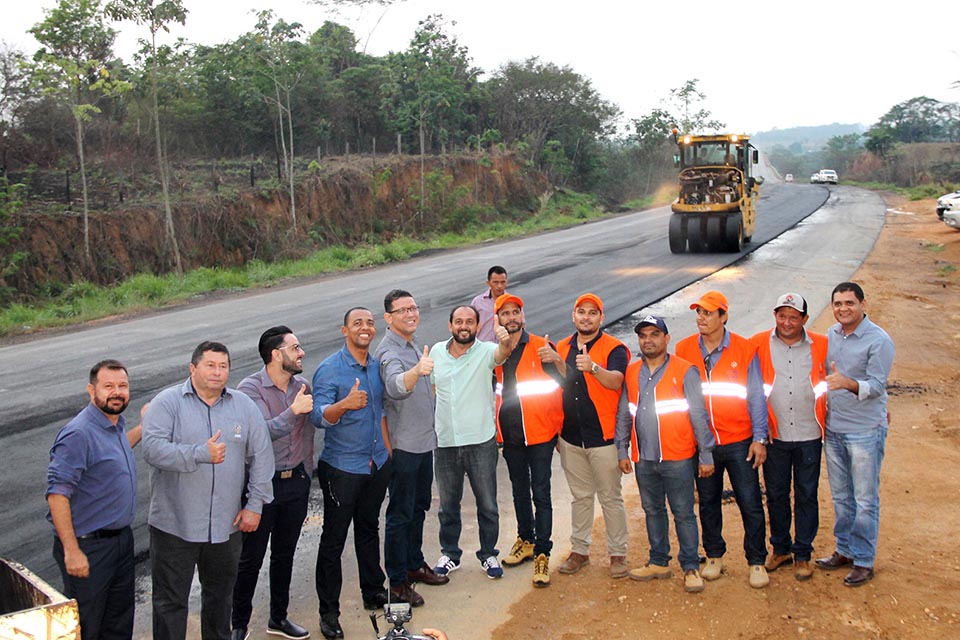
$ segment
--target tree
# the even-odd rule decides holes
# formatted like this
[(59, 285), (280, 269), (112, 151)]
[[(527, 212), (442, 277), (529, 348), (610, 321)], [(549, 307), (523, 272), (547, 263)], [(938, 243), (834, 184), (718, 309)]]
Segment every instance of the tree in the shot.
[(631, 120), (634, 130), (633, 137), (637, 145), (636, 151), (638, 164), (646, 168), (646, 178), (643, 193), (649, 193), (653, 174), (664, 149), (672, 145), (670, 135), (674, 120), (668, 112), (662, 109), (654, 109), (644, 117)]
[(14, 245), (20, 236), (23, 229), (16, 222), (15, 215), (21, 207), (24, 184), (11, 184), (5, 176), (0, 176), (0, 304), (6, 304), (13, 290), (11, 287), (6, 286), (6, 278), (14, 274), (27, 253), (13, 249)]
[(874, 126), (885, 126), (898, 142), (908, 143), (921, 142), (960, 142), (960, 105), (953, 103), (944, 103), (921, 95), (893, 106)]
[(861, 135), (856, 133), (839, 136), (834, 136), (828, 139), (824, 151), (824, 162), (829, 166), (836, 167), (836, 169), (842, 173), (847, 171), (862, 151), (863, 147), (861, 143)]
[(16, 118), (16, 114), (24, 99), (27, 89), (27, 79), (23, 71), (24, 63), (24, 56), (21, 52), (11, 47), (4, 42), (0, 42), (0, 170), (5, 172), (7, 167), (8, 141), (8, 135)]
[(705, 133), (723, 129), (726, 125), (719, 121), (710, 119), (711, 112), (697, 105), (706, 100), (706, 95), (698, 89), (697, 85), (700, 80), (695, 78), (685, 82), (682, 87), (671, 89), (670, 96), (667, 101), (675, 116), (675, 121), (681, 133)]
[(294, 131), (291, 104), (291, 95), (303, 76), (302, 68), (296, 62), (296, 48), (302, 44), (297, 41), (302, 32), (302, 25), (298, 23), (288, 23), (280, 18), (271, 24), (275, 15), (270, 9), (257, 13), (258, 19), (256, 26), (256, 55), (265, 63), (272, 86), (272, 93), (263, 92), (263, 98), (277, 109), (277, 120), (279, 127), (279, 139), (288, 186), (292, 227), (296, 229), (295, 166)]
[(113, 18), (119, 20), (130, 20), (148, 27), (150, 39), (145, 43), (149, 52), (148, 60), (150, 92), (152, 104), (158, 176), (161, 186), (165, 217), (165, 231), (173, 253), (176, 274), (183, 274), (182, 261), (171, 209), (168, 172), (164, 155), (164, 146), (161, 131), (159, 103), (159, 61), (157, 50), (156, 37), (159, 31), (168, 32), (170, 22), (185, 24), (187, 12), (180, 0), (162, 0), (156, 3), (152, 0), (115, 0), (107, 5), (106, 12)]
[(100, 109), (95, 102), (100, 98), (119, 94), (128, 89), (130, 84), (113, 78), (108, 67), (116, 32), (105, 25), (105, 16), (101, 10), (99, 0), (61, 0), (56, 8), (44, 11), (46, 17), (29, 30), (43, 47), (35, 54), (32, 68), (33, 76), (45, 93), (65, 98), (70, 104), (75, 123), (76, 147), (82, 183), (84, 255), (87, 266), (92, 267), (89, 233), (89, 213), (88, 192), (84, 151), (84, 127)]

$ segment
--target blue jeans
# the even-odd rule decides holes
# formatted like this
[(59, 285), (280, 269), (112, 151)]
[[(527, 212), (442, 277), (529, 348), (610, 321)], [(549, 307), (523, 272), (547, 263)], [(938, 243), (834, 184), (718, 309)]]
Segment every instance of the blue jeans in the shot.
[(878, 535), (880, 512), (879, 486), (881, 465), (884, 455), (888, 429), (885, 425), (864, 433), (838, 433), (827, 430), (825, 442), (825, 456), (835, 512), (834, 532), (837, 552), (854, 560), (855, 565), (873, 568)]
[(698, 461), (695, 457), (684, 460), (668, 461), (663, 462), (640, 460), (634, 467), (640, 494), (650, 548), (649, 563), (658, 566), (668, 566), (670, 560), (669, 521), (666, 509), (667, 500), (673, 514), (679, 545), (679, 562), (684, 571), (698, 569), (699, 535), (694, 510), (694, 490)]
[(729, 475), (744, 528), (743, 548), (749, 565), (764, 564), (767, 553), (765, 537), (765, 519), (761, 495), (758, 470), (752, 467), (752, 462), (746, 460), (752, 440), (747, 439), (742, 441), (718, 446), (713, 450), (715, 473), (709, 477), (696, 479), (699, 496), (699, 509), (702, 531), (703, 546), (707, 556), (711, 558), (720, 558), (726, 553), (726, 544), (722, 534), (722, 495), (724, 470)]
[(386, 572), (392, 586), (398, 586), (407, 580), (407, 572), (420, 569), (425, 562), (422, 550), (422, 540), (425, 515), (431, 505), (433, 474), (433, 452), (415, 453), (394, 449), (392, 454), (393, 474), (390, 480), (384, 539), (384, 560)]
[(525, 541), (534, 541), (534, 555), (544, 554), (549, 556), (552, 548), (552, 510), (551, 487), (552, 456), (556, 446), (557, 437), (547, 442), (523, 447), (503, 446), (503, 456), (507, 466), (512, 487), (513, 501), (516, 513), (518, 528), (518, 536)]
[(479, 529), (480, 549), (476, 555), (482, 561), (499, 553), (496, 547), (499, 530), (499, 516), (497, 506), (497, 491), (496, 470), (499, 451), (494, 437), (484, 443), (454, 447), (440, 447), (435, 452), (435, 471), (439, 495), (439, 521), (440, 525), (439, 540), (442, 553), (458, 563), (463, 553), (458, 543), (462, 529), (461, 508), (464, 475), (468, 478), (476, 503)]
[[(809, 561), (813, 550), (813, 542), (819, 527), (818, 489), (821, 466), (822, 440), (815, 439), (806, 441), (788, 441), (774, 440), (767, 447), (767, 457), (763, 467), (769, 517), (770, 541), (775, 555), (787, 555), (792, 553), (797, 561)], [(792, 514), (790, 499), (792, 483), (794, 499), (794, 510)], [(795, 536), (791, 542), (791, 522), (794, 518)]]

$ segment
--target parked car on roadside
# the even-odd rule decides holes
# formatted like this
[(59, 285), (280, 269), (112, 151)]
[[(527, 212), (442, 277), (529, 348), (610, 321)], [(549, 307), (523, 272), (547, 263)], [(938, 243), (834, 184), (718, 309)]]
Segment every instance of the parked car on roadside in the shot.
[(812, 174), (810, 178), (810, 183), (813, 184), (818, 184), (820, 181), (820, 176), (819, 172)]
[(787, 173), (784, 178), (785, 182), (794, 182), (794, 178), (793, 174), (789, 173)]
[(946, 194), (938, 198), (936, 211), (939, 219), (944, 221), (944, 213), (948, 210), (960, 210), (960, 189), (951, 193)]
[(819, 173), (819, 182), (823, 183), (836, 184), (838, 183), (838, 176), (835, 170), (828, 169), (822, 169)]
[(955, 229), (960, 230), (960, 209), (952, 209), (944, 212), (942, 219), (945, 224)]

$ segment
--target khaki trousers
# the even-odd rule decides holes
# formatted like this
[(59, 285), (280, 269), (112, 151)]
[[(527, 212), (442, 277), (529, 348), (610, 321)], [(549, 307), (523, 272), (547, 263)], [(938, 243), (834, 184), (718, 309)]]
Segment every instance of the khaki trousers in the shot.
[(592, 448), (584, 448), (572, 445), (560, 438), (559, 443), (560, 460), (573, 498), (571, 505), (571, 551), (584, 555), (589, 555), (594, 517), (594, 495), (599, 500), (605, 524), (608, 556), (626, 556), (628, 539), (625, 507), (621, 492), (621, 473), (619, 469), (617, 448), (614, 444)]

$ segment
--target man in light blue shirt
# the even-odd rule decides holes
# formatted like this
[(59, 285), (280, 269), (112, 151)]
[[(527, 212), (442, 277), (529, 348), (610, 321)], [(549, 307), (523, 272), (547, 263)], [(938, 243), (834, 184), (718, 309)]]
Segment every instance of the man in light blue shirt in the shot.
[(879, 484), (888, 426), (886, 382), (894, 359), (894, 345), (887, 333), (867, 318), (864, 292), (857, 283), (845, 282), (834, 287), (831, 298), (834, 315), (838, 323), (828, 330), (828, 411), (826, 421), (825, 455), (835, 514), (836, 551), (832, 555), (815, 561), (818, 567), (828, 570), (851, 567), (843, 583), (854, 588), (872, 580), (880, 517)]
[(477, 505), (480, 545), (477, 556), (489, 578), (500, 578), (503, 572), (497, 559), (496, 544), (499, 532), (499, 518), (496, 499), (496, 467), (498, 459), (492, 378), (493, 369), (504, 362), (510, 354), (509, 333), (498, 322), (494, 316), (496, 343), (477, 341), (480, 313), (472, 306), (457, 306), (450, 313), (449, 328), (452, 336), (449, 340), (435, 344), (428, 355), (435, 362), (431, 377), (436, 393), (435, 426), (439, 445), (435, 453), (435, 470), (440, 500), (439, 510), (441, 555), (434, 569), (435, 573), (445, 576), (460, 567), (462, 551), (459, 540), (462, 525), (460, 508), (464, 474), (468, 477)]

